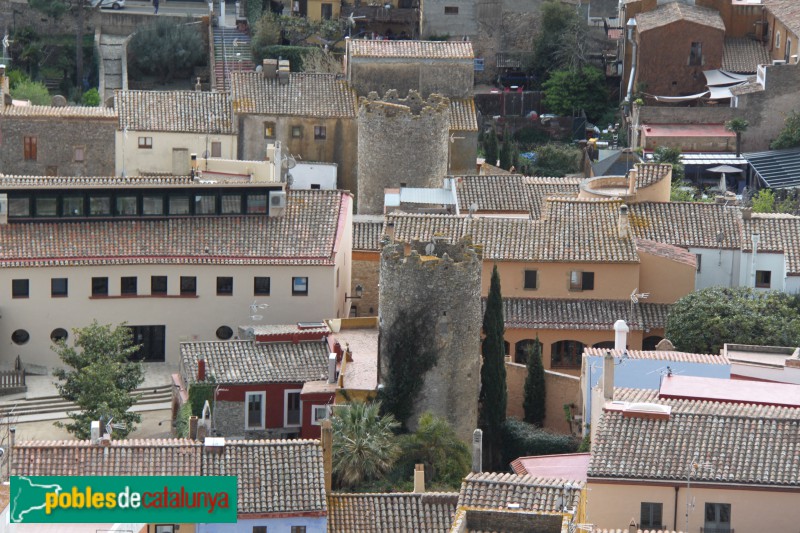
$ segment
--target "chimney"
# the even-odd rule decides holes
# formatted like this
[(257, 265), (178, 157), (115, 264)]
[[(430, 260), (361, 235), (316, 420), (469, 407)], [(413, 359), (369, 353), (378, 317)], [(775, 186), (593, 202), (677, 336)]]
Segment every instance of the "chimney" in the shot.
[(603, 363), (603, 375), (602, 388), (604, 400), (609, 401), (613, 400), (614, 376), (614, 359), (609, 350), (607, 351)]
[(200, 358), (198, 361), (197, 382), (204, 382), (206, 378), (206, 364), (204, 359)]
[(336, 383), (336, 371), (337, 357), (335, 353), (329, 353), (328, 362), (328, 383), (331, 384)]
[(751, 220), (752, 218), (752, 208), (743, 208), (741, 211), (743, 221), (744, 220)]
[(262, 63), (262, 76), (266, 79), (275, 79), (277, 76), (278, 64), (278, 60), (274, 59), (264, 59)]
[(101, 435), (101, 427), (99, 421), (93, 420), (90, 425), (90, 431), (91, 443), (95, 445), (99, 444)]
[(0, 225), (4, 225), (8, 223), (8, 199), (7, 194), (0, 194)]
[(616, 351), (623, 352), (627, 349), (627, 333), (629, 332), (629, 328), (624, 320), (618, 320), (614, 323), (615, 339), (615, 344), (614, 348)]
[(472, 444), (472, 473), (482, 473), (482, 429), (475, 429), (473, 433)]
[(193, 415), (189, 419), (189, 433), (188, 437), (191, 439), (196, 439), (197, 435), (198, 425), (198, 417)]
[(224, 437), (205, 437), (203, 441), (204, 445), (204, 452), (209, 453), (221, 455), (224, 451), (226, 442)]
[(196, 78), (195, 90), (196, 92), (200, 92), (202, 89), (201, 78), (199, 77)]
[(630, 229), (629, 224), (628, 209), (627, 205), (621, 205), (619, 210), (618, 227), (619, 239), (625, 239), (629, 238)]
[(425, 473), (424, 464), (416, 464), (414, 472), (414, 484), (413, 493), (425, 493)]
[(628, 175), (628, 196), (634, 196), (636, 192), (636, 185), (638, 173), (637, 169), (630, 169)]
[(289, 60), (279, 59), (278, 64), (277, 75), (279, 84), (284, 85), (288, 85), (289, 81), (290, 71), (290, 64)]
[(321, 442), (323, 457), (323, 466), (325, 482), (325, 488), (326, 494), (330, 494), (332, 490), (332, 425), (330, 419), (324, 419), (321, 424)]

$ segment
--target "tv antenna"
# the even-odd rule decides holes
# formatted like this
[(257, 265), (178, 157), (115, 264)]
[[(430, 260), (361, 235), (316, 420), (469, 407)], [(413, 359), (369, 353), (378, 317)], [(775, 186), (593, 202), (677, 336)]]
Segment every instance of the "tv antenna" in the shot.
[(111, 416), (105, 426), (106, 432), (106, 434), (111, 435), (113, 429), (126, 429), (126, 425), (124, 424), (117, 423), (117, 424), (112, 423), (113, 419)]
[(469, 218), (472, 218), (473, 214), (476, 213), (479, 207), (477, 202), (473, 202), (469, 207), (468, 210), (468, 214)]
[(348, 33), (348, 37), (351, 37), (352, 28), (356, 25), (356, 20), (368, 18), (365, 16), (354, 16), (354, 12), (351, 12), (347, 19)]

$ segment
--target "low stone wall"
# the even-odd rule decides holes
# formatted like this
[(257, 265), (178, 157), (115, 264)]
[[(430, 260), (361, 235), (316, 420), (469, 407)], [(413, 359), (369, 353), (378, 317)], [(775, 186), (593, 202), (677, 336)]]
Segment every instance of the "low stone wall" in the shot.
[(299, 428), (291, 428), (291, 430), (286, 430), (282, 428), (255, 430), (245, 430), (245, 415), (244, 410), (245, 406), (245, 402), (216, 401), (212, 418), (213, 423), (212, 427), (218, 435), (228, 437), (241, 437), (251, 439), (265, 439), (288, 438), (289, 434), (299, 435)]
[[(544, 425), (546, 429), (563, 434), (570, 434), (574, 433), (572, 425), (567, 421), (564, 405), (577, 406), (579, 402), (580, 388), (580, 377), (545, 370), (546, 410)], [(524, 387), (527, 374), (527, 367), (521, 364), (506, 362), (507, 400), (507, 416), (524, 419)], [(572, 415), (577, 414), (576, 407), (571, 407)]]

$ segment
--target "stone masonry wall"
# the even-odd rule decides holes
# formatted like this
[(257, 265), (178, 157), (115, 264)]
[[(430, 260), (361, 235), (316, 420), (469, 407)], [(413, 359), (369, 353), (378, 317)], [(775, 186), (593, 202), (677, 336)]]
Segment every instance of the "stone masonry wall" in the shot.
[(470, 98), (473, 92), (474, 64), (473, 59), (438, 59), (370, 58), (356, 57), (351, 59), (350, 72), (350, 83), (360, 97), (368, 96), (372, 92), (383, 94), (390, 90), (395, 90), (402, 95), (413, 89), (425, 97), (435, 93), (451, 98)]
[(448, 421), (462, 440), (468, 443), (477, 424), (481, 361), (480, 346), (482, 315), (480, 298), (481, 260), (468, 239), (455, 244), (436, 243), (433, 255), (425, 255), (426, 243), (413, 243), (411, 252), (406, 257), (403, 243), (388, 244), (382, 251), (380, 277), (381, 325), (380, 356), (381, 380), (385, 382), (387, 366), (387, 330), (392, 327), (401, 312), (419, 313), (424, 309), (435, 322), (435, 347), (437, 354), (437, 364), (424, 375), (422, 391), (415, 402), (414, 414), (409, 422), (410, 429), (414, 430), (420, 415), (426, 411), (430, 411)]
[(299, 428), (292, 428), (288, 431), (281, 428), (273, 429), (245, 430), (245, 402), (221, 401), (215, 401), (213, 417), (213, 424), (212, 428), (216, 430), (216, 434), (226, 437), (242, 437), (250, 439), (266, 439), (287, 438), (287, 431), (295, 435), (299, 435)]
[[(357, 306), (357, 310), (358, 316), (378, 316), (379, 310), (379, 295), (378, 290), (380, 266), (380, 257), (378, 252), (354, 252), (353, 256), (351, 276), (351, 289), (349, 294), (354, 294), (356, 285), (361, 285), (363, 290), (361, 299), (351, 301), (351, 305)], [(367, 255), (372, 256), (367, 259), (358, 259)]]
[(383, 214), (384, 188), (405, 186), (410, 187), (440, 187), (447, 171), (449, 143), (448, 138), (450, 123), (449, 100), (436, 94), (424, 99), (415, 91), (410, 91), (407, 98), (401, 99), (396, 91), (389, 91), (382, 99), (374, 92), (367, 98), (362, 98), (359, 105), (357, 150), (358, 156), (358, 197), (357, 208), (359, 214)]
[[(116, 119), (61, 119), (54, 117), (33, 118), (3, 116), (2, 121), (2, 137), (0, 141), (0, 168), (6, 175), (38, 175), (55, 174), (63, 176), (113, 176), (115, 169), (114, 155), (115, 145)], [(37, 141), (37, 149), (36, 160), (24, 160), (24, 140), (26, 136), (36, 137)], [(74, 160), (76, 147), (82, 147), (84, 151), (84, 162)]]

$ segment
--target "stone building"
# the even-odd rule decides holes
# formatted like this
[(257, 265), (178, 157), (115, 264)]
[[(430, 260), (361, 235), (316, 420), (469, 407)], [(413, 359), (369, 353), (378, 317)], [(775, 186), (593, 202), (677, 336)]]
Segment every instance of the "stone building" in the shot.
[(379, 214), (383, 212), (384, 189), (390, 187), (438, 187), (448, 170), (448, 159), (450, 119), (450, 101), (436, 94), (424, 100), (417, 91), (410, 91), (406, 98), (399, 98), (397, 91), (391, 90), (382, 99), (375, 93), (361, 99), (358, 120), (358, 214)]
[(14, 106), (0, 104), (0, 171), (8, 175), (111, 176), (114, 172), (114, 141), (117, 122), (117, 112), (112, 108), (96, 107)]
[(353, 317), (364, 316), (377, 316), (379, 307), (378, 291), (380, 264), (380, 242), (383, 231), (384, 220), (382, 216), (355, 215), (353, 221), (353, 246), (351, 274), (351, 295), (360, 293), (360, 297), (351, 299), (349, 315)]
[[(462, 440), (468, 443), (477, 424), (480, 385), (482, 312), (480, 299), (481, 277), (481, 259), (469, 240), (465, 239), (453, 244), (442, 242), (415, 242), (410, 245), (400, 242), (386, 245), (382, 250), (380, 280), (380, 311), (381, 329), (379, 351), (379, 369), (381, 382), (387, 382), (389, 366), (389, 333), (404, 313), (415, 315), (425, 313), (435, 331), (434, 350), (437, 363), (421, 377), (424, 382), (420, 393), (414, 404), (413, 414), (408, 426), (413, 430), (421, 413), (430, 411), (448, 421)], [(410, 254), (405, 250), (410, 246)]]

